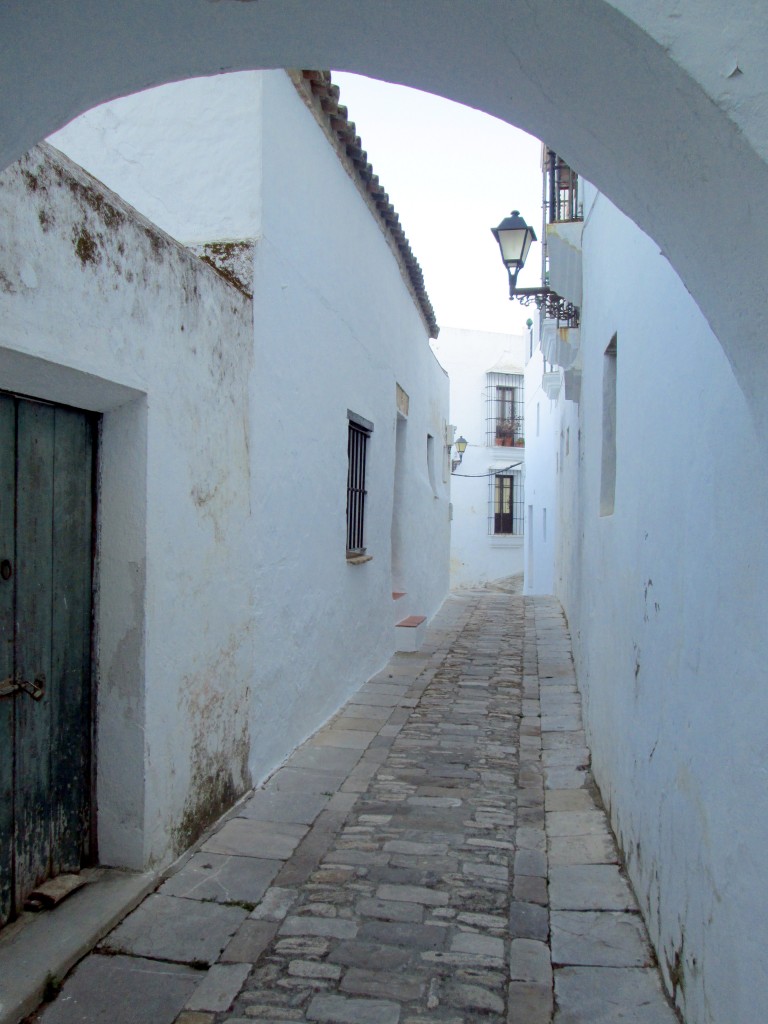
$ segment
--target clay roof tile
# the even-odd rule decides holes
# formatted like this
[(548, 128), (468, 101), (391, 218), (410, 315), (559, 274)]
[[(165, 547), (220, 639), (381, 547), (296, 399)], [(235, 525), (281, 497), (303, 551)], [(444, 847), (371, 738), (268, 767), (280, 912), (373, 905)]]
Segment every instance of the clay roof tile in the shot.
[(346, 159), (351, 173), (357, 176), (361, 189), (369, 195), (374, 208), (400, 257), (417, 303), (432, 337), (437, 337), (439, 330), (433, 309), (425, 288), (422, 270), (414, 255), (390, 198), (374, 173), (356, 130), (356, 124), (348, 119), (348, 107), (339, 103), (340, 87), (332, 82), (330, 71), (315, 69), (303, 69), (299, 72), (292, 72), (291, 77), (298, 90), (303, 92), (318, 119), (324, 119), (327, 131), (336, 139), (339, 156)]

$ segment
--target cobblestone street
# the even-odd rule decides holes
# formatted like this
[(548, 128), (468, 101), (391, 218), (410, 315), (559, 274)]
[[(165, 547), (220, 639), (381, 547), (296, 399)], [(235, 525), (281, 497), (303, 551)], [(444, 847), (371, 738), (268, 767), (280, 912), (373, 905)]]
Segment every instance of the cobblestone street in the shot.
[(591, 782), (567, 628), (556, 600), (491, 591), (452, 594), (435, 620), (419, 653), (399, 655), (359, 690), (335, 718), (303, 745), (265, 786), (237, 806), (178, 869), (84, 959), (37, 1018), (45, 1024), (242, 1024), (310, 1021), (358, 1024), (460, 1024), (477, 1021), (516, 1024), (672, 1024), (678, 1019), (665, 999), (635, 900), (619, 868), (614, 842)]

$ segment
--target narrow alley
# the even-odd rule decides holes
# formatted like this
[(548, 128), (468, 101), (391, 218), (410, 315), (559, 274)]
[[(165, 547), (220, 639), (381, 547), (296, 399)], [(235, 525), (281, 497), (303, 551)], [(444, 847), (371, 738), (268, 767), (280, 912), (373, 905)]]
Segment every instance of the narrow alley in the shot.
[(333, 720), (302, 746), (263, 788), (245, 799), (195, 847), (190, 856), (73, 971), (55, 999), (34, 1018), (46, 1024), (232, 1024), (309, 1021), (361, 1024), (463, 1024), (476, 1021), (530, 1024), (671, 1024), (678, 1019), (664, 997), (638, 908), (624, 876), (590, 775), (566, 624), (557, 601), (486, 590), (449, 596), (418, 654), (397, 654), (385, 669), (363, 686)]

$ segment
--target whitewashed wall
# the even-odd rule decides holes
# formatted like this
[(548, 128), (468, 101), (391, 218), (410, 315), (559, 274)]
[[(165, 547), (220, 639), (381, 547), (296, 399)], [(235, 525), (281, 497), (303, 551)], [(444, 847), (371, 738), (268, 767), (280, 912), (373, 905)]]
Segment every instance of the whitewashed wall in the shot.
[(103, 862), (139, 867), (166, 859), (185, 846), (207, 816), (218, 813), (249, 784), (248, 698), (254, 661), (253, 584), (242, 571), (251, 550), (248, 380), (252, 364), (251, 303), (175, 242), (141, 219), (57, 153), (42, 147), (5, 172), (0, 180), (0, 388), (103, 412), (100, 458), (97, 626), (97, 747), (100, 856)]
[[(257, 594), (271, 614), (258, 625), (257, 701), (252, 724), (256, 765), (273, 763), (286, 736), (277, 736), (263, 715), (262, 700), (280, 700), (282, 722), (290, 743), (298, 742), (386, 660), (392, 650), (394, 620), (409, 614), (434, 615), (448, 588), (449, 486), (439, 475), (436, 496), (430, 486), (426, 456), (428, 432), (440, 442), (448, 416), (448, 381), (429, 348), (425, 331), (385, 237), (285, 73), (264, 74), (263, 103), (275, 116), (265, 117), (263, 144), (263, 226), (254, 275), (255, 365), (253, 404), (255, 436), (260, 439), (252, 491), (253, 512), (270, 525), (260, 532), (255, 552)], [(345, 496), (347, 465), (347, 409), (375, 424), (369, 446), (366, 545), (373, 561), (353, 566), (345, 561)], [(391, 560), (397, 383), (409, 396), (401, 517), (403, 577), (397, 581), (408, 596), (394, 604)], [(274, 621), (285, 623), (289, 639), (283, 647), (274, 643)]]
[(454, 328), (442, 328), (439, 338), (431, 344), (451, 381), (451, 422), (456, 428), (456, 437), (464, 436), (469, 442), (462, 463), (452, 478), (453, 518), (451, 536), (451, 587), (470, 586), (511, 576), (523, 572), (523, 536), (489, 536), (489, 473), (520, 462), (521, 472), (525, 470), (526, 448), (498, 448), (486, 443), (487, 421), (487, 375), (500, 361), (508, 367), (514, 365), (522, 372), (524, 358), (525, 338), (511, 335)]
[[(601, 196), (588, 210), (584, 234), (583, 378), (580, 411), (571, 403), (564, 410), (563, 426), (582, 436), (581, 456), (565, 461), (561, 517), (565, 576), (558, 586), (571, 626), (595, 773), (610, 812), (667, 979), (689, 1024), (719, 1021), (753, 1024), (768, 994), (764, 957), (768, 934), (764, 903), (768, 811), (764, 773), (768, 703), (765, 692), (768, 553), (764, 530), (768, 493), (764, 437), (759, 437), (726, 358), (698, 309), (655, 245)], [(615, 332), (617, 336), (617, 465), (614, 515), (600, 516), (603, 354)]]
[[(401, 559), (407, 596), (396, 611), (433, 615), (448, 586), (448, 481), (430, 482), (426, 456), (427, 433), (442, 444), (448, 411), (448, 380), (429, 348), (427, 334), (388, 241), (286, 74), (276, 71), (257, 84), (245, 77), (247, 96), (270, 95), (254, 150), (268, 150), (245, 205), (243, 225), (229, 221), (235, 238), (258, 228), (254, 303), (112, 195), (104, 202), (101, 187), (55, 152), (49, 164), (38, 152), (3, 177), (2, 269), (12, 284), (0, 292), (0, 387), (103, 411), (98, 612), (99, 758), (98, 800), (101, 859), (134, 867), (168, 862), (241, 792), (268, 774), (392, 654), (395, 644), (391, 554), (397, 383), (410, 395), (401, 490)], [(344, 558), (348, 408), (375, 423), (370, 446), (366, 540), (372, 561), (353, 567)], [(153, 188), (140, 182), (132, 199), (153, 191), (160, 209), (166, 189), (175, 193), (179, 216), (199, 208), (178, 194), (185, 182), (170, 174)], [(82, 224), (95, 240), (97, 257), (83, 263), (74, 248)], [(232, 209), (220, 207), (220, 221), (204, 223), (216, 236)], [(120, 179), (126, 154), (113, 144)], [(146, 115), (162, 106), (156, 95), (143, 107)], [(177, 166), (166, 147), (160, 170)], [(108, 151), (97, 131), (93, 150)]]
[(161, 228), (186, 246), (224, 239), (249, 239), (259, 237), (261, 220), (261, 162), (262, 74), (247, 72), (189, 80), (134, 94), (91, 109), (47, 139)]
[(525, 536), (524, 555), (524, 593), (529, 594), (549, 594), (554, 593), (555, 565), (558, 531), (558, 490), (561, 449), (565, 457), (565, 433), (562, 448), (559, 443), (561, 415), (559, 401), (551, 399), (541, 387), (546, 365), (538, 342), (538, 329), (534, 327), (531, 338), (527, 340), (525, 375), (526, 415)]

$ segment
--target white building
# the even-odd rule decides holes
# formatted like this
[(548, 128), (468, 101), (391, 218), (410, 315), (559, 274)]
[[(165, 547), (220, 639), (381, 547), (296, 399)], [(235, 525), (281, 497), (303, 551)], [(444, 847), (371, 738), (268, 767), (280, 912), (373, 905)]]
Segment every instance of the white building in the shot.
[[(539, 445), (549, 462), (549, 477), (543, 461), (526, 494), (536, 520), (546, 508), (557, 507), (555, 552), (536, 534), (529, 563), (528, 588), (539, 593), (552, 576), (570, 623), (595, 776), (610, 814), (669, 989), (688, 1021), (754, 1020), (755, 965), (768, 938), (768, 926), (759, 908), (765, 879), (760, 852), (768, 840), (768, 809), (762, 775), (765, 747), (763, 696), (768, 550), (762, 529), (768, 500), (762, 439), (723, 352), (698, 308), (655, 244), (590, 185), (582, 182), (583, 222), (548, 227), (551, 284), (564, 297), (581, 304), (581, 330), (558, 333), (545, 326), (541, 343), (554, 375), (547, 381), (541, 350), (529, 362), (525, 372), (532, 403), (544, 402), (543, 386), (550, 389)], [(711, 1007), (733, 1006), (727, 1017)]]
[[(49, 506), (4, 525), (20, 537), (17, 565), (2, 568), (3, 600), (13, 587), (23, 612), (29, 589), (55, 586), (52, 607), (74, 609), (63, 622), (23, 621), (24, 637), (12, 645), (25, 660), (2, 674), (23, 673), (28, 689), (11, 697), (34, 735), (0, 720), (3, 833), (38, 837), (52, 829), (39, 815), (59, 812), (58, 781), (80, 780), (64, 838), (53, 836), (53, 858), (59, 869), (90, 860), (138, 868), (167, 864), (244, 791), (263, 778), (390, 657), (397, 644), (395, 621), (409, 615), (432, 616), (448, 585), (449, 483), (445, 445), (448, 411), (448, 381), (428, 345), (435, 323), (417, 266), (387, 197), (374, 178), (326, 75), (271, 72), (171, 86), (95, 112), (90, 129), (70, 126), (81, 158), (114, 184), (161, 229), (55, 150), (43, 144), (4, 172), (0, 180), (0, 374), (3, 453), (17, 450), (19, 471), (2, 459), (3, 495), (17, 488), (23, 506), (26, 473), (52, 480)], [(57, 447), (70, 411), (81, 435), (96, 439), (94, 659), (89, 658), (90, 450), (77, 440), (74, 484)], [(35, 838), (16, 865), (17, 896), (10, 895), (10, 843), (2, 844), (0, 916), (7, 916), (48, 865), (51, 849)], [(84, 497), (75, 567), (40, 545), (64, 499), (80, 487)], [(63, 721), (56, 700), (32, 700), (35, 685), (56, 694), (63, 635), (79, 654), (76, 721)], [(168, 131), (190, 108), (195, 112), (189, 138)], [(34, 568), (54, 561), (53, 583), (36, 580)], [(219, 264), (218, 273), (175, 238)], [(77, 603), (63, 580), (80, 579)]]
[(523, 570), (524, 499), (526, 427), (523, 370), (525, 339), (510, 335), (444, 327), (432, 346), (450, 378), (451, 418), (458, 436), (467, 440), (467, 447), (460, 464), (454, 451), (452, 484), (451, 587), (462, 587), (519, 575)]

